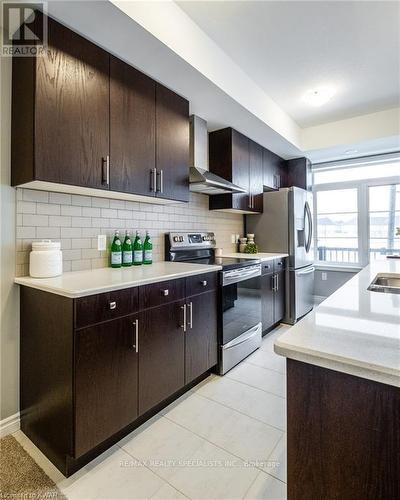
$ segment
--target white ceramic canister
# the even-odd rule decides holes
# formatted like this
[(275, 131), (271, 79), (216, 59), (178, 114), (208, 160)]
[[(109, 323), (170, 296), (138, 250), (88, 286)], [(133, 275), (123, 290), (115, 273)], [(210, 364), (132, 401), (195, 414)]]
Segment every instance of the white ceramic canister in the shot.
[(62, 274), (62, 258), (61, 243), (49, 240), (43, 240), (32, 243), (32, 250), (30, 254), (30, 276), (36, 278), (46, 278), (58, 276)]

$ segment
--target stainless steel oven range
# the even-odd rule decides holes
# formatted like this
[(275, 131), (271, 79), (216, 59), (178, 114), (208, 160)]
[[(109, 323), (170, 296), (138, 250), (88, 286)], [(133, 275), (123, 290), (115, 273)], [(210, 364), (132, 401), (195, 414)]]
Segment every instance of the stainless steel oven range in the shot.
[(219, 272), (218, 311), (219, 374), (224, 374), (253, 352), (260, 347), (262, 335), (261, 314), (261, 265), (259, 260), (255, 259), (227, 258), (214, 256), (215, 238), (213, 232), (173, 232), (165, 235), (165, 258), (169, 261), (203, 264), (216, 264), (222, 266), (222, 271)]

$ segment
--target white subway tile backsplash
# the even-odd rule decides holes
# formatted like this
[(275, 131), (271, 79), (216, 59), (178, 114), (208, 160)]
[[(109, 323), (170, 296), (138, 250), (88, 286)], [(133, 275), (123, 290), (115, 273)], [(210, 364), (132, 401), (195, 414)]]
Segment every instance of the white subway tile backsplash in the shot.
[(88, 249), (92, 248), (92, 240), (89, 238), (79, 238), (70, 240), (71, 242), (71, 247), (74, 249)]
[(81, 238), (82, 234), (82, 229), (80, 228), (76, 228), (62, 227), (61, 230), (61, 238)]
[(109, 208), (110, 204), (110, 200), (105, 198), (101, 198), (93, 197), (92, 200), (92, 207), (107, 208)]
[(16, 231), (16, 238), (19, 239), (25, 239), (32, 238), (32, 239), (36, 238), (36, 227), (17, 226)]
[(74, 205), (81, 207), (91, 207), (92, 205), (92, 198), (88, 196), (78, 195), (72, 195), (71, 203)]
[(60, 193), (56, 193), (50, 192), (49, 195), (49, 203), (62, 204), (66, 205), (67, 204), (71, 204), (71, 196), (70, 194)]
[[(23, 213), (31, 214), (35, 214), (36, 212), (36, 206), (37, 206), (36, 202), (20, 201), (18, 204), (18, 212), (16, 213), (25, 214)], [(17, 191), (20, 192), (20, 190)]]
[(116, 209), (102, 209), (101, 212), (101, 217), (108, 218), (117, 218), (118, 216), (118, 210)]
[(101, 215), (101, 210), (100, 208), (84, 207), (82, 209), (82, 216), (87, 217), (100, 217)]
[(66, 205), (62, 205), (61, 208), (61, 215), (66, 216), (81, 216), (82, 214), (82, 209), (80, 206)]
[(48, 192), (32, 190), (28, 189), (21, 189), (22, 193), (22, 199), (25, 201), (38, 202), (42, 202), (47, 203), (49, 199), (49, 194)]
[(72, 227), (79, 227), (83, 228), (87, 227), (91, 227), (91, 218), (89, 217), (72, 217)]
[(51, 226), (66, 227), (70, 227), (71, 225), (71, 217), (69, 216), (49, 216), (49, 225)]
[(49, 217), (45, 215), (27, 214), (23, 214), (22, 223), (23, 226), (48, 226), (49, 224)]
[(37, 227), (36, 232), (36, 237), (40, 239), (52, 239), (56, 240), (60, 238), (61, 234), (60, 229), (59, 227)]
[(216, 232), (217, 245), (231, 251), (235, 250), (231, 240), (231, 234), (243, 234), (243, 217), (238, 214), (208, 211), (208, 196), (191, 193), (189, 204), (161, 205), (58, 193), (50, 193), (19, 188), (17, 192), (17, 262), (16, 271), (18, 276), (28, 274), (28, 260), (32, 241), (36, 239), (49, 239), (61, 241), (63, 256), (63, 272), (109, 266), (109, 253), (97, 251), (97, 235), (106, 234), (109, 245), (115, 229), (119, 229), (123, 237), (127, 228), (133, 235), (136, 230), (143, 232), (150, 229), (153, 242), (153, 260), (159, 261), (164, 259), (164, 233), (172, 231), (198, 231), (207, 230)]
[(36, 206), (36, 212), (37, 214), (50, 215), (60, 215), (60, 205), (45, 203), (37, 203)]

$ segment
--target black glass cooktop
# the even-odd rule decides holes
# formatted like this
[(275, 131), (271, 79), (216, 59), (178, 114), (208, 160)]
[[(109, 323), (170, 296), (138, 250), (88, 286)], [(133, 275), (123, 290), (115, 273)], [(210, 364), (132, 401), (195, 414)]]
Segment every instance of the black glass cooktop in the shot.
[(227, 270), (244, 267), (248, 265), (257, 264), (261, 262), (260, 260), (255, 258), (253, 259), (233, 258), (227, 257), (222, 257), (210, 256), (210, 257), (198, 259), (189, 259), (185, 261), (189, 263), (211, 265), (218, 265), (223, 267), (223, 270)]

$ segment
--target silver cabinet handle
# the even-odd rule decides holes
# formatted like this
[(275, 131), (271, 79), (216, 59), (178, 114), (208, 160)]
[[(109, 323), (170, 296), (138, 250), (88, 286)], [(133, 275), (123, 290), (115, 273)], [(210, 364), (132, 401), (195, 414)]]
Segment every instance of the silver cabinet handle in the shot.
[(205, 287), (206, 287), (208, 283), (207, 280), (202, 280), (204, 281), (201, 281), (202, 286)]
[(110, 158), (108, 154), (107, 156), (102, 158), (102, 184), (104, 184), (109, 185), (110, 177)]
[(271, 277), (271, 287), (272, 291), (275, 291), (275, 277), (274, 273)]
[(275, 291), (279, 291), (279, 276), (277, 273), (275, 276), (276, 282)]
[(156, 187), (156, 191), (163, 193), (163, 170), (161, 169), (158, 173), (157, 171), (157, 176), (159, 179), (159, 187)]
[(188, 323), (187, 323), (190, 329), (194, 328), (193, 327), (193, 305), (191, 301), (188, 305), (189, 311), (189, 319)]
[(139, 331), (139, 321), (137, 318), (133, 323), (133, 325), (135, 329), (135, 338), (134, 343), (131, 344), (131, 348), (135, 350), (136, 353), (140, 352), (139, 351), (139, 341), (138, 337)]
[(114, 301), (112, 302), (110, 302), (109, 305), (109, 309), (112, 310), (116, 309), (117, 305), (118, 304)]
[(150, 170), (150, 190), (156, 192), (157, 188), (156, 186), (157, 170), (158, 169), (154, 168)]
[(162, 290), (163, 297), (164, 296), (169, 296), (169, 289), (166, 289)]
[(180, 325), (184, 332), (186, 332), (187, 325), (186, 310), (186, 304), (185, 304), (181, 306), (181, 308), (183, 311), (183, 324)]

